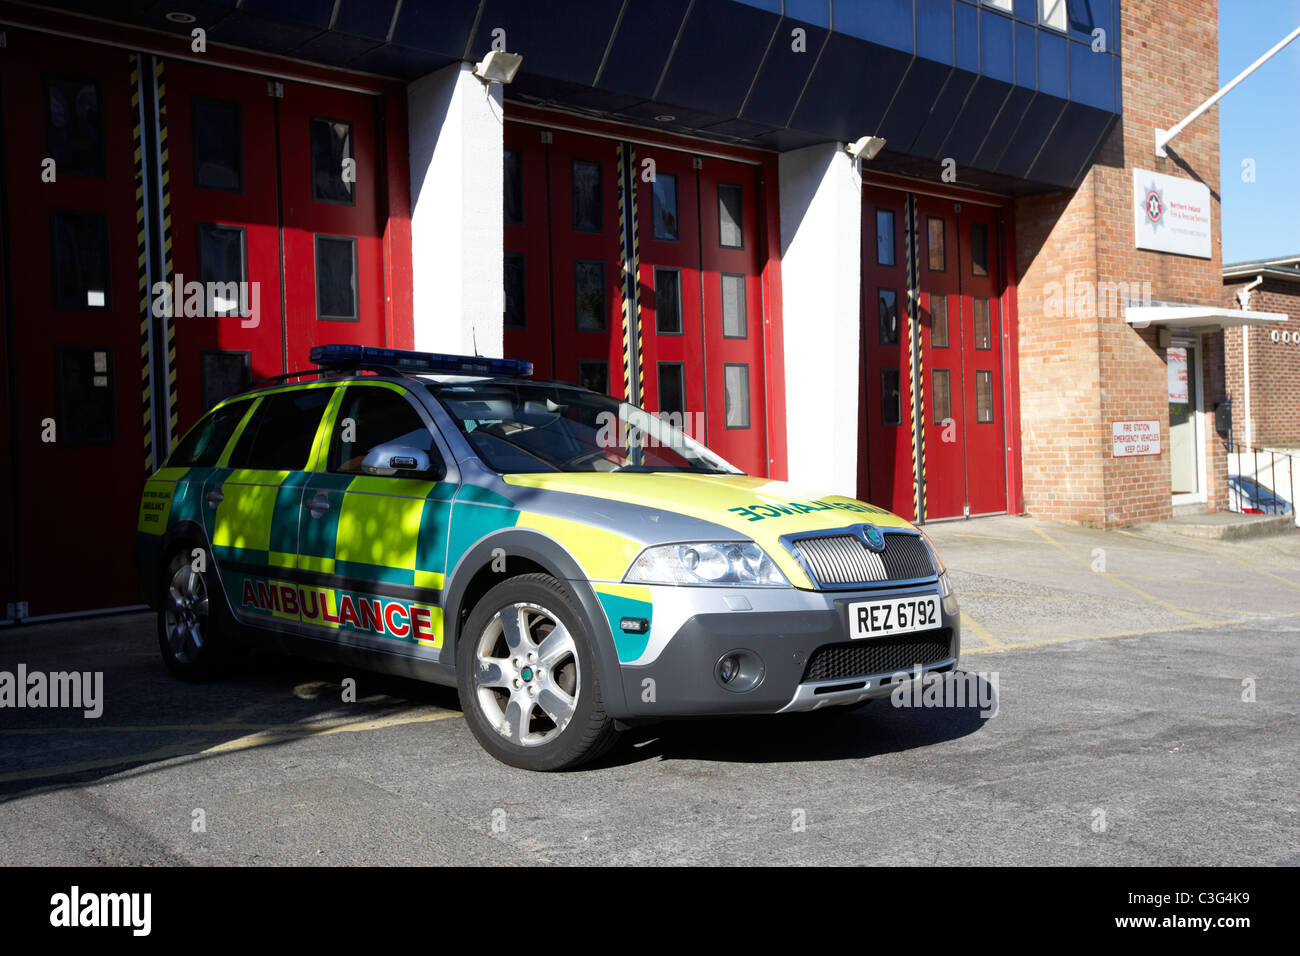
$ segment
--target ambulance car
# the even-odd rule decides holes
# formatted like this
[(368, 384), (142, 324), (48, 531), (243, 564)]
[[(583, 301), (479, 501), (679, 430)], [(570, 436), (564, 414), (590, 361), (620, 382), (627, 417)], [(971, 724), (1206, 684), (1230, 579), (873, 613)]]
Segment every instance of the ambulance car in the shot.
[(960, 647), (959, 611), (946, 569), (927, 537), (907, 521), (868, 503), (743, 474), (672, 423), (618, 399), (560, 382), (533, 381), (527, 362), (341, 345), (313, 348), (314, 371), (277, 378), (218, 404), (188, 432), (143, 489), (138, 528), (140, 575), (157, 616), (160, 651), (172, 674), (191, 681), (217, 675), (237, 647), (258, 639), (313, 656), (457, 687), (468, 726), (487, 752), (513, 766), (541, 771), (571, 768), (598, 757), (629, 725), (658, 718), (851, 708), (923, 676), (955, 669)]

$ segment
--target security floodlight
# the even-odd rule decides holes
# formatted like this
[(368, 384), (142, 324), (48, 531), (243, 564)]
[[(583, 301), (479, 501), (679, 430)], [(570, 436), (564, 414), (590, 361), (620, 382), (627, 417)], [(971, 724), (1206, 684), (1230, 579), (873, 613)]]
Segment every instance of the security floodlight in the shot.
[(853, 143), (846, 145), (844, 150), (855, 160), (873, 160), (887, 142), (884, 138), (876, 136), (864, 136)]
[(511, 83), (522, 63), (522, 55), (515, 53), (494, 50), (489, 52), (474, 68), (474, 75), (486, 82)]

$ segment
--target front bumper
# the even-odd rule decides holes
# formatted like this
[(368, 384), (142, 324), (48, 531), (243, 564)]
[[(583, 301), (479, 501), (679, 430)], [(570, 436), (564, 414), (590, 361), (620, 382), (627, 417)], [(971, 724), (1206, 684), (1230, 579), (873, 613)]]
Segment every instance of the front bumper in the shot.
[[(624, 663), (621, 668), (627, 712), (619, 717), (643, 718), (808, 711), (887, 695), (925, 674), (954, 670), (960, 654), (960, 612), (954, 595), (942, 599), (939, 628), (893, 637), (851, 639), (847, 607), (855, 602), (940, 594), (937, 583), (900, 589), (886, 588), (833, 593), (782, 589), (755, 595), (756, 589), (713, 589), (675, 588), (674, 599), (689, 591), (703, 607), (683, 618), (670, 637), (659, 646), (653, 659)], [(751, 666), (743, 673), (755, 681), (741, 692), (725, 685), (717, 676), (719, 659), (741, 651)], [(748, 610), (734, 610), (738, 597), (749, 597), (764, 605)], [(655, 599), (656, 629), (660, 622), (660, 601)]]

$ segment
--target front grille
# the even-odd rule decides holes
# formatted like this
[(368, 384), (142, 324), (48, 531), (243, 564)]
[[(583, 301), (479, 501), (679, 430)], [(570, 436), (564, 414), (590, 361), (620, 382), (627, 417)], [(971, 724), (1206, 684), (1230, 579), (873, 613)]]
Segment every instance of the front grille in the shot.
[(849, 679), (911, 671), (918, 665), (925, 667), (950, 658), (951, 629), (943, 628), (934, 630), (892, 637), (867, 639), (850, 643), (824, 645), (812, 653), (802, 679), (805, 682)]
[(860, 538), (850, 533), (796, 538), (792, 545), (802, 557), (815, 582), (822, 587), (836, 587), (927, 578), (935, 573), (929, 553), (920, 536), (912, 533), (885, 532), (885, 551), (878, 553), (871, 551)]

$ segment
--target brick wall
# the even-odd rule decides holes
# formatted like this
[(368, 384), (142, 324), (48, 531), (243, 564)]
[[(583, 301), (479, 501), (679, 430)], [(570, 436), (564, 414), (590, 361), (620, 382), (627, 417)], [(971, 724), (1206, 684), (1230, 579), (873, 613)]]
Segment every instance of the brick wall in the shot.
[[(1246, 432), (1245, 381), (1243, 371), (1242, 329), (1231, 329), (1224, 332), (1224, 353), (1228, 394), (1232, 395), (1234, 410), (1234, 442), (1250, 442), (1257, 446), (1289, 449), (1300, 448), (1300, 283), (1269, 277), (1251, 292), (1250, 310), (1286, 314), (1287, 323), (1272, 327), (1248, 326), (1251, 384), (1251, 415), (1253, 426), (1249, 437)], [(1236, 292), (1251, 280), (1235, 280), (1224, 285), (1224, 305), (1237, 309)], [(1284, 331), (1289, 341), (1282, 341)]]
[[(1074, 192), (1024, 198), (1016, 206), (1022, 431), (1025, 507), (1030, 514), (1061, 520), (1110, 526), (1162, 519), (1171, 514), (1167, 387), (1164, 352), (1156, 329), (1134, 330), (1124, 321), (1123, 292), (1148, 293), (1153, 300), (1218, 306), (1222, 298), (1218, 108), (1208, 111), (1171, 143), (1170, 158), (1154, 157), (1155, 129), (1171, 127), (1217, 90), (1217, 6), (1214, 0), (1125, 0), (1121, 5), (1123, 114), (1081, 186)], [(1133, 168), (1204, 181), (1212, 192), (1213, 257), (1207, 260), (1135, 249), (1132, 218)], [(1121, 420), (1157, 420), (1162, 423), (1161, 456), (1111, 458), (1111, 422)], [(1066, 296), (1064, 315), (1052, 302), (1063, 285), (1092, 289), (1091, 299)], [(1226, 501), (1220, 465), (1212, 467), (1210, 506)], [(1213, 408), (1212, 379), (1205, 390), (1206, 408)], [(1209, 451), (1222, 458), (1222, 447), (1206, 438)]]

